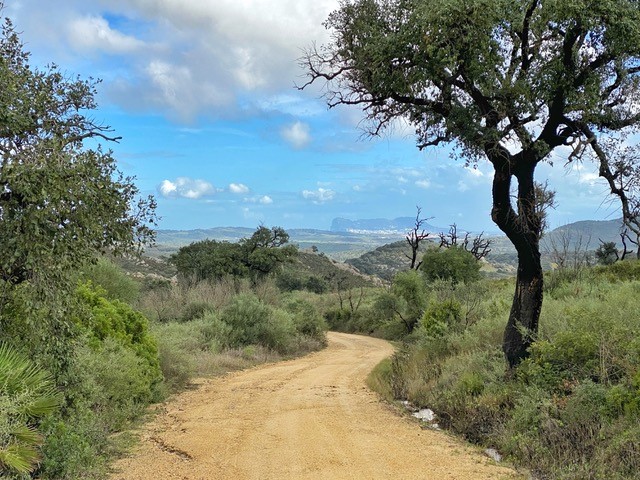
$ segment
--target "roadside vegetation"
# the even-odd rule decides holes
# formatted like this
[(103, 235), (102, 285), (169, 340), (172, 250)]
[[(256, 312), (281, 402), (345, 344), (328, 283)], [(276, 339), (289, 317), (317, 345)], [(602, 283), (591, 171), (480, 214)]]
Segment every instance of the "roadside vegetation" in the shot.
[[(306, 274), (302, 291), (281, 293), (274, 276), (298, 255), (296, 247), (288, 245), (288, 234), (280, 228), (259, 227), (253, 235), (236, 243), (204, 242), (178, 251), (170, 269), (160, 262), (136, 260), (143, 249), (154, 243), (155, 199), (141, 197), (133, 179), (119, 173), (113, 154), (98, 143), (118, 140), (109, 127), (93, 120), (97, 82), (68, 76), (54, 66), (36, 69), (8, 18), (0, 28), (0, 90), (11, 94), (0, 95), (0, 264), (0, 477), (10, 479), (31, 478), (65, 480), (105, 478), (109, 462), (131, 439), (125, 432), (148, 411), (148, 407), (187, 385), (193, 377), (213, 374), (317, 350), (325, 344), (325, 321), (314, 304), (315, 292), (329, 289), (322, 278)], [(163, 267), (157, 273), (138, 279), (126, 274), (108, 258), (148, 269)], [(163, 280), (162, 273), (178, 270), (178, 281)]]
[[(528, 468), (539, 478), (570, 479), (640, 479), (640, 315), (636, 304), (640, 289), (640, 261), (632, 260), (609, 265), (556, 270), (545, 275), (545, 302), (541, 317), (540, 331), (532, 343), (529, 357), (515, 369), (507, 370), (502, 349), (504, 320), (508, 315), (513, 287), (512, 280), (485, 280), (455, 283), (448, 279), (429, 281), (424, 277), (421, 296), (408, 295), (406, 274), (398, 275), (389, 291), (373, 296), (356, 321), (348, 323), (350, 328), (401, 341), (397, 353), (373, 372), (367, 383), (387, 399), (407, 400), (417, 408), (430, 408), (436, 413), (438, 425), (460, 434), (472, 442), (496, 449), (516, 464)], [(415, 327), (409, 332), (402, 317), (415, 319)], [(413, 314), (408, 302), (423, 307)], [(380, 308), (381, 303), (392, 307)]]

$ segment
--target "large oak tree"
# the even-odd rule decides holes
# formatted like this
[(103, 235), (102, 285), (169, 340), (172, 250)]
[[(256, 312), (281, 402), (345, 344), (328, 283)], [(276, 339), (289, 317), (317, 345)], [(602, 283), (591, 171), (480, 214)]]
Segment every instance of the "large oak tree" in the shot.
[(537, 331), (543, 295), (543, 282), (539, 244), (542, 222), (534, 181), (535, 168), (555, 151), (567, 152), (567, 161), (576, 161), (586, 154), (598, 161), (600, 174), (616, 189), (616, 169), (602, 138), (628, 135), (640, 122), (639, 94), (640, 68), (640, 4), (634, 0), (357, 0), (343, 1), (325, 22), (333, 37), (328, 45), (310, 48), (301, 60), (310, 78), (307, 84), (322, 81), (328, 105), (361, 105), (371, 134), (376, 135), (402, 117), (415, 126), (418, 148), (453, 142), (466, 162), (488, 161), (494, 168), (491, 217), (515, 246), (519, 261), (514, 298), (505, 333), (503, 348), (510, 367), (524, 359)]
[(59, 296), (54, 284), (69, 277), (69, 273), (94, 260), (99, 253), (107, 251), (114, 253), (134, 252), (154, 239), (151, 227), (155, 222), (155, 200), (151, 197), (141, 198), (132, 178), (121, 175), (111, 152), (102, 150), (97, 141), (117, 141), (110, 128), (94, 119), (92, 112), (95, 108), (96, 81), (66, 76), (54, 65), (43, 68), (34, 68), (11, 22), (7, 18), (0, 33), (0, 284), (16, 285), (25, 282), (38, 283)]

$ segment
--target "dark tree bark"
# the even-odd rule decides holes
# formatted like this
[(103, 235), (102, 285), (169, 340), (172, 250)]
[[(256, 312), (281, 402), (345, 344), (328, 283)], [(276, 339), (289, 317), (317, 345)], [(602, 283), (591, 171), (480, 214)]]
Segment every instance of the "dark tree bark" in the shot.
[[(536, 163), (536, 158), (528, 159), (518, 158), (518, 164), (504, 148), (499, 155), (487, 154), (495, 168), (492, 192), (493, 198), (492, 219), (507, 236), (515, 246), (518, 256), (518, 266), (515, 291), (512, 306), (504, 335), (503, 350), (508, 363), (511, 368), (520, 363), (528, 354), (528, 349), (533, 340), (538, 327), (543, 298), (543, 276), (539, 243), (540, 231), (540, 224), (535, 214), (536, 202), (533, 176)], [(517, 213), (513, 208), (510, 196), (512, 175), (518, 180)]]
[[(400, 117), (414, 125), (419, 149), (455, 142), (469, 165), (487, 158), (494, 166), (492, 218), (517, 249), (519, 262), (513, 306), (508, 321), (503, 349), (511, 368), (525, 358), (538, 326), (542, 300), (542, 274), (539, 243), (545, 212), (536, 208), (542, 197), (536, 194), (533, 174), (537, 164), (561, 146), (575, 147), (580, 153), (589, 145), (599, 161), (601, 175), (609, 181), (612, 193), (621, 197), (624, 218), (640, 218), (640, 206), (626, 202), (606, 154), (598, 150), (597, 138), (593, 133), (625, 136), (640, 124), (640, 115), (634, 103), (640, 88), (640, 32), (629, 27), (640, 23), (640, 8), (636, 2), (612, 1), (595, 10), (587, 1), (572, 2), (572, 8), (560, 9), (553, 3), (536, 0), (513, 2), (507, 10), (502, 2), (485, 2), (480, 10), (467, 2), (354, 0), (344, 3), (325, 22), (334, 36), (329, 46), (309, 49), (300, 62), (311, 78), (300, 89), (320, 80), (325, 83), (327, 104), (361, 106), (368, 134), (376, 136)], [(517, 201), (512, 205), (510, 190), (512, 177), (518, 181)], [(627, 226), (633, 233), (636, 223), (628, 220)]]

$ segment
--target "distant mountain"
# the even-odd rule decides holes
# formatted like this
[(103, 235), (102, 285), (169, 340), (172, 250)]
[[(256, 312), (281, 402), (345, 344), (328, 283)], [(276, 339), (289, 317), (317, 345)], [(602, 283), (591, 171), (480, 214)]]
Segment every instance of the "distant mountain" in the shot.
[[(554, 250), (565, 250), (567, 255), (582, 254), (594, 251), (599, 245), (601, 240), (606, 242), (613, 241), (622, 247), (620, 240), (619, 233), (622, 223), (621, 219), (607, 221), (581, 221), (565, 225), (555, 229), (545, 234), (541, 241), (542, 263), (544, 269), (551, 269)], [(409, 262), (406, 255), (410, 254), (410, 249), (405, 241), (396, 241), (379, 247), (354, 258), (346, 259), (345, 262), (353, 266), (363, 273), (377, 276), (385, 280), (391, 280), (397, 272), (408, 268)], [(500, 236), (484, 236), (491, 240), (491, 251), (483, 264), (482, 270), (487, 276), (494, 277), (514, 276), (516, 274), (517, 256), (515, 249), (505, 235)]]
[(605, 221), (595, 221), (591, 220), (574, 222), (557, 228), (551, 231), (542, 238), (541, 245), (543, 249), (548, 249), (554, 245), (562, 245), (566, 243), (568, 247), (572, 249), (579, 245), (583, 247), (588, 247), (588, 250), (595, 250), (599, 245), (601, 240), (605, 242), (614, 242), (622, 249), (622, 245), (619, 233), (623, 225), (621, 217), (620, 219)]
[[(378, 246), (403, 238), (404, 233), (401, 235), (396, 233), (378, 234), (361, 234), (346, 232), (334, 232), (322, 230), (304, 229), (288, 229), (291, 243), (296, 244), (303, 249), (317, 247), (319, 251), (337, 260), (355, 256), (374, 249)], [(194, 242), (209, 239), (213, 240), (235, 242), (241, 239), (250, 237), (256, 229), (240, 227), (216, 227), (208, 229), (184, 230), (157, 230), (156, 247), (148, 250), (147, 254), (154, 257), (167, 256), (177, 251), (180, 247), (188, 245)]]
[[(392, 220), (379, 218), (377, 219), (369, 219), (351, 220), (344, 218), (335, 218), (332, 222), (330, 229), (333, 232), (343, 232), (363, 234), (371, 233), (392, 234), (403, 235), (414, 228), (415, 222), (415, 217), (399, 217)], [(430, 233), (435, 233), (448, 231), (448, 227), (444, 228), (438, 227), (425, 223), (422, 228)]]

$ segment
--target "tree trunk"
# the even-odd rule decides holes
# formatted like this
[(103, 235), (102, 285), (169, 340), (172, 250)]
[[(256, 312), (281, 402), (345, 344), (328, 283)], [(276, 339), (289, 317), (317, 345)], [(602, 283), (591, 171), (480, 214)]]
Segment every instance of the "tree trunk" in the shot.
[(518, 269), (516, 281), (516, 286), (511, 309), (503, 340), (503, 351), (510, 367), (515, 367), (529, 355), (528, 349), (538, 330), (539, 320), (543, 299), (543, 275), (540, 260), (540, 255), (537, 251), (537, 255), (529, 256), (518, 255)]
[[(503, 152), (500, 156), (490, 158), (495, 168), (492, 193), (493, 197), (492, 219), (507, 236), (515, 247), (518, 254), (518, 269), (514, 297), (503, 341), (503, 351), (510, 368), (517, 366), (529, 354), (528, 349), (537, 333), (543, 298), (543, 276), (540, 258), (539, 239), (541, 227), (541, 219), (536, 207), (536, 202), (533, 175), (536, 163), (532, 161), (525, 162), (521, 157), (517, 164), (508, 153)], [(513, 175), (518, 179), (517, 213), (513, 208), (510, 197), (511, 179)]]

